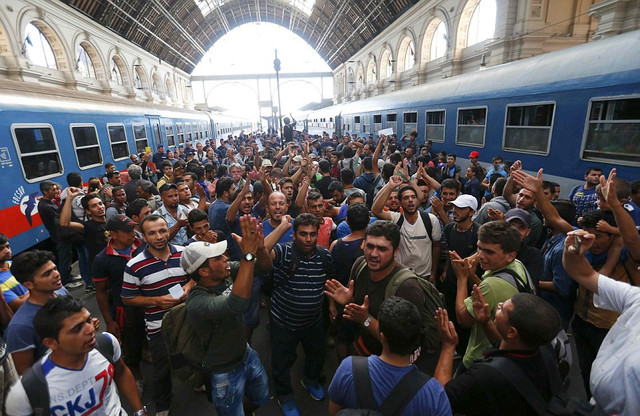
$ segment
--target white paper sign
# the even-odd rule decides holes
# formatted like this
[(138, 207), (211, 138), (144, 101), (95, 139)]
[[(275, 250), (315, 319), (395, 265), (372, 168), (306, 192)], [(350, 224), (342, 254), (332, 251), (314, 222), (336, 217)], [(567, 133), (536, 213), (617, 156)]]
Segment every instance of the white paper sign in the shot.
[(255, 140), (259, 151), (262, 151), (263, 150), (263, 146), (261, 142), (261, 139), (257, 138)]
[(181, 285), (177, 284), (170, 288), (169, 289), (169, 294), (174, 298), (180, 298), (184, 293), (184, 291)]
[(378, 135), (384, 135), (388, 136), (393, 134), (393, 128), (385, 128), (387, 129), (383, 129), (379, 131), (378, 130)]

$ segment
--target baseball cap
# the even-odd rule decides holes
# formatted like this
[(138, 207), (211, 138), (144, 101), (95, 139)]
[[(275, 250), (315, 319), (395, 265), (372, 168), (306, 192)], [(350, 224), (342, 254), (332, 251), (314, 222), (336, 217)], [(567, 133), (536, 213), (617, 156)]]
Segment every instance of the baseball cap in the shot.
[(477, 210), (477, 199), (471, 195), (463, 194), (464, 195), (459, 195), (455, 200), (451, 202), (454, 205), (459, 208), (463, 208), (467, 207), (470, 208), (475, 211)]
[(172, 188), (177, 189), (177, 185), (174, 183), (165, 183), (158, 189), (160, 193), (161, 193), (168, 190)]
[(475, 151), (472, 151), (469, 155), (468, 157), (471, 158), (478, 158), (479, 156), (479, 152)]
[(530, 226), (531, 224), (531, 217), (530, 213), (522, 209), (518, 208), (513, 208), (508, 211), (505, 215), (505, 220), (509, 222), (515, 219), (521, 220), (525, 225)]
[(302, 156), (298, 155), (294, 156), (292, 160), (295, 162), (301, 162), (303, 160)]
[(216, 243), (212, 243), (200, 241), (193, 242), (186, 246), (182, 252), (180, 260), (180, 265), (188, 274), (192, 274), (210, 258), (217, 257), (225, 253), (227, 246), (227, 241), (224, 240)]
[(106, 230), (111, 231), (121, 231), (128, 232), (133, 231), (137, 223), (125, 215), (117, 215), (110, 218), (107, 222), (105, 226)]
[(261, 165), (263, 167), (272, 167), (273, 165), (271, 161), (272, 160), (267, 159), (263, 159)]

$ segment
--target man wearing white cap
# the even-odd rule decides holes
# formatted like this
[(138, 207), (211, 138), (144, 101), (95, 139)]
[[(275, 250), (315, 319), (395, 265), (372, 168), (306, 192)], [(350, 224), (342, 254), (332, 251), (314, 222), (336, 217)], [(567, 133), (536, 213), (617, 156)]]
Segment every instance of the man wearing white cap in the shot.
[[(477, 209), (477, 202), (476, 198), (470, 195), (462, 194), (450, 203), (453, 205), (453, 222), (451, 222), (444, 227), (444, 232), (449, 249), (459, 254), (462, 258), (466, 258), (476, 252), (477, 248), (477, 236), (480, 225), (472, 221), (472, 217)], [(459, 341), (456, 348), (459, 354), (464, 354), (469, 337), (470, 329), (461, 327), (456, 319), (455, 308), (458, 281), (455, 273), (449, 259), (441, 279), (440, 287), (445, 297), (445, 306), (459, 336)]]
[(192, 243), (183, 250), (180, 265), (197, 284), (189, 294), (186, 301), (187, 318), (201, 338), (211, 340), (202, 366), (210, 372), (212, 399), (218, 415), (233, 415), (242, 414), (243, 397), (246, 394), (256, 407), (265, 404), (269, 399), (268, 377), (257, 354), (247, 343), (247, 332), (243, 320), (243, 314), (249, 306), (254, 273), (254, 260), (257, 260), (258, 266), (267, 270), (271, 268), (271, 258), (264, 248), (264, 239), (261, 225), (256, 219), (247, 215), (240, 218), (242, 237), (232, 234), (242, 252), (241, 261), (229, 262), (225, 252), (227, 248), (227, 240), (215, 244), (199, 241)]

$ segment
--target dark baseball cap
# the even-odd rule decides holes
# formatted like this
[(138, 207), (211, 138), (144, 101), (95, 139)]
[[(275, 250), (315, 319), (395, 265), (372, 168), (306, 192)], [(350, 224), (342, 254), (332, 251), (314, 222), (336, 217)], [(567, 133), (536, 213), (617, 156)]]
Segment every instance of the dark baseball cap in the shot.
[(137, 223), (125, 215), (118, 215), (109, 219), (106, 224), (105, 228), (109, 231), (121, 231), (128, 232), (133, 231)]

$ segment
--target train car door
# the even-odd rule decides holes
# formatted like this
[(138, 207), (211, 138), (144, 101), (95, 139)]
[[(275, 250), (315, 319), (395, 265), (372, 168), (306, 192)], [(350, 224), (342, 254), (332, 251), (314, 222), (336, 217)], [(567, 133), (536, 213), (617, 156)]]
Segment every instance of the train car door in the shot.
[(160, 122), (159, 118), (153, 117), (149, 117), (148, 119), (153, 138), (153, 142), (155, 146), (154, 152), (155, 151), (156, 151), (158, 147), (159, 146), (164, 144), (162, 138), (160, 126)]
[(342, 118), (341, 114), (339, 114), (335, 116), (334, 121), (334, 130), (338, 137), (342, 137)]

